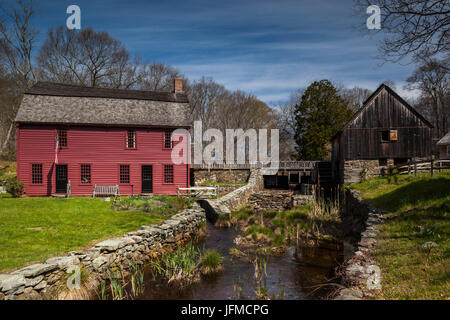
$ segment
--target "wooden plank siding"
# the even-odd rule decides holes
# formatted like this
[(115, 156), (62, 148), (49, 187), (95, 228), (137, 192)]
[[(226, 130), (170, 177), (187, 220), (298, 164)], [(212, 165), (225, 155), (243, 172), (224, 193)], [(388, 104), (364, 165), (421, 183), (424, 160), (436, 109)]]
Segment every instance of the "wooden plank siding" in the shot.
[[(380, 91), (367, 101), (363, 108), (335, 137), (333, 141), (333, 151), (332, 155), (334, 160), (354, 160), (361, 159), (370, 160), (387, 158), (392, 159), (399, 158), (428, 157), (431, 153), (431, 126), (426, 122), (411, 107), (407, 107), (392, 91), (382, 87)], [(398, 137), (398, 141), (393, 141), (383, 142), (381, 136), (383, 130), (397, 130)]]
[[(58, 149), (58, 164), (68, 164), (68, 178), (71, 182), (72, 195), (91, 195), (95, 184), (100, 185), (119, 185), (121, 195), (141, 194), (141, 165), (153, 165), (153, 194), (177, 194), (177, 187), (189, 187), (189, 168), (187, 164), (174, 165), (174, 181), (170, 184), (164, 183), (164, 164), (171, 164), (171, 149), (164, 149), (164, 128), (153, 128), (70, 126), (67, 130), (67, 147)], [(55, 150), (55, 139), (58, 126), (19, 124), (18, 129), (17, 141), (18, 153), (18, 178), (24, 182), (26, 195), (33, 196), (52, 195), (55, 191), (55, 168), (54, 164)], [(43, 163), (43, 183), (39, 185), (32, 184), (31, 177), (31, 170), (32, 164)], [(130, 184), (119, 184), (119, 167), (122, 163), (130, 165)], [(91, 164), (91, 184), (81, 184), (81, 164)], [(126, 149), (126, 138), (127, 130), (136, 130), (136, 149)]]

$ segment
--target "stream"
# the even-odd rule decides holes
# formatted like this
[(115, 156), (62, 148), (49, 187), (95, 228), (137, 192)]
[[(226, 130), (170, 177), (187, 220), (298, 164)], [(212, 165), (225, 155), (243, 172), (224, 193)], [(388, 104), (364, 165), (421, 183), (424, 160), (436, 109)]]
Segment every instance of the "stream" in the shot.
[[(243, 261), (238, 258), (230, 256), (229, 250), (233, 245), (233, 241), (238, 233), (235, 228), (224, 229), (215, 227), (207, 222), (207, 237), (196, 245), (202, 249), (215, 249), (221, 252), (224, 258), (223, 263), (224, 268), (221, 272), (204, 278), (186, 289), (181, 290), (173, 289), (164, 282), (153, 280), (150, 271), (146, 272), (144, 279), (145, 283), (144, 294), (137, 298), (141, 300), (158, 299), (191, 299), (195, 300), (228, 299), (255, 299), (254, 265), (247, 261)], [(267, 271), (266, 286), (269, 298), (274, 299), (301, 300), (306, 299), (324, 299), (334, 286), (328, 286), (315, 290), (318, 285), (329, 282), (328, 279), (332, 278), (334, 269), (337, 263), (342, 261), (342, 249), (315, 247), (301, 248), (296, 256), (294, 246), (290, 246), (283, 255), (267, 257)]]

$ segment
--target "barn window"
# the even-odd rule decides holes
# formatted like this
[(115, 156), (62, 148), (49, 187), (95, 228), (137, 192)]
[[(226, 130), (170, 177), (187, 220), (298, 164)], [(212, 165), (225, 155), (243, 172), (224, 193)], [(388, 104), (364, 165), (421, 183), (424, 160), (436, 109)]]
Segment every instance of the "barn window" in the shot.
[(396, 130), (384, 130), (382, 131), (381, 132), (381, 140), (382, 142), (386, 142), (397, 141), (398, 139), (398, 131)]
[(59, 147), (67, 147), (67, 129), (58, 129), (57, 133), (59, 145)]
[(120, 183), (123, 184), (129, 184), (130, 182), (130, 166), (128, 165), (120, 165)]
[(450, 145), (447, 145), (447, 155), (449, 155), (450, 157)]
[(164, 133), (164, 148), (172, 148), (173, 146), (172, 135), (172, 131), (170, 130), (166, 130)]
[(90, 184), (91, 182), (91, 165), (89, 164), (81, 164), (81, 184)]
[(164, 168), (164, 183), (173, 183), (174, 181), (174, 172), (173, 165), (165, 165)]
[(127, 148), (136, 148), (136, 131), (134, 130), (128, 130), (127, 133)]
[(383, 130), (381, 133), (381, 141), (384, 142), (389, 142), (390, 140), (390, 131), (388, 130)]
[(43, 179), (42, 178), (42, 164), (32, 164), (32, 184), (42, 184)]

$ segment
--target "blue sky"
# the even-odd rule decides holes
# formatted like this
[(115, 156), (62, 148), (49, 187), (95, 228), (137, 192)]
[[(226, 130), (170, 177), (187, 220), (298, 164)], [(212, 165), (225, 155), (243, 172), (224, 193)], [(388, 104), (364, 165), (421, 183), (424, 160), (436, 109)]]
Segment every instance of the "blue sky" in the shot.
[(384, 80), (395, 81), (399, 94), (407, 97), (414, 94), (402, 89), (406, 79), (412, 72), (414, 66), (387, 63), (383, 65), (376, 59), (377, 51), (376, 45), (380, 35), (370, 36), (354, 29), (357, 23), (366, 24), (355, 17), (352, 0), (278, 0), (274, 1), (258, 0), (223, 1), (211, 0), (180, 1), (176, 0), (157, 1), (153, 0), (40, 0), (36, 2), (38, 13), (34, 24), (42, 31), (38, 38), (43, 41), (47, 28), (64, 24), (67, 18), (66, 7), (72, 4), (80, 5), (82, 28), (91, 26), (98, 31), (106, 31), (123, 42), (129, 51), (151, 62), (162, 62), (178, 68), (181, 73), (193, 80), (205, 76), (210, 76), (231, 90), (241, 89), (253, 94), (267, 103), (274, 104), (287, 100), (291, 92), (305, 87), (314, 80), (327, 79), (350, 86), (358, 86), (374, 89)]

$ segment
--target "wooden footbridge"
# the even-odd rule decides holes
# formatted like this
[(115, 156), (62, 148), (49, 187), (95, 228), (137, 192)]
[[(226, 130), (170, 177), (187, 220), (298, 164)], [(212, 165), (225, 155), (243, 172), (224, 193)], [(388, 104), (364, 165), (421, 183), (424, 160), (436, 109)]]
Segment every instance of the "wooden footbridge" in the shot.
[(204, 163), (199, 165), (200, 164), (191, 164), (191, 168), (194, 169), (220, 170), (244, 170), (255, 169), (274, 168), (278, 168), (278, 171), (286, 171), (290, 170), (301, 171), (311, 171), (315, 168), (318, 161), (280, 161), (278, 162), (272, 162), (268, 164), (264, 164), (260, 162), (252, 163), (246, 163), (242, 164), (234, 163), (230, 164), (224, 163), (216, 163), (208, 164)]
[(269, 168), (274, 169), (270, 175), (265, 175), (265, 181), (270, 185), (279, 185), (280, 181), (284, 181), (283, 184), (299, 184), (306, 180), (310, 184), (318, 184), (323, 187), (330, 187), (334, 185), (334, 180), (332, 176), (332, 167), (330, 161), (280, 161), (267, 164), (260, 163), (262, 162), (240, 164), (236, 163), (229, 164), (225, 163), (218, 163), (208, 164), (204, 163), (200, 165), (195, 164), (191, 165), (191, 169), (204, 170), (245, 170)]

